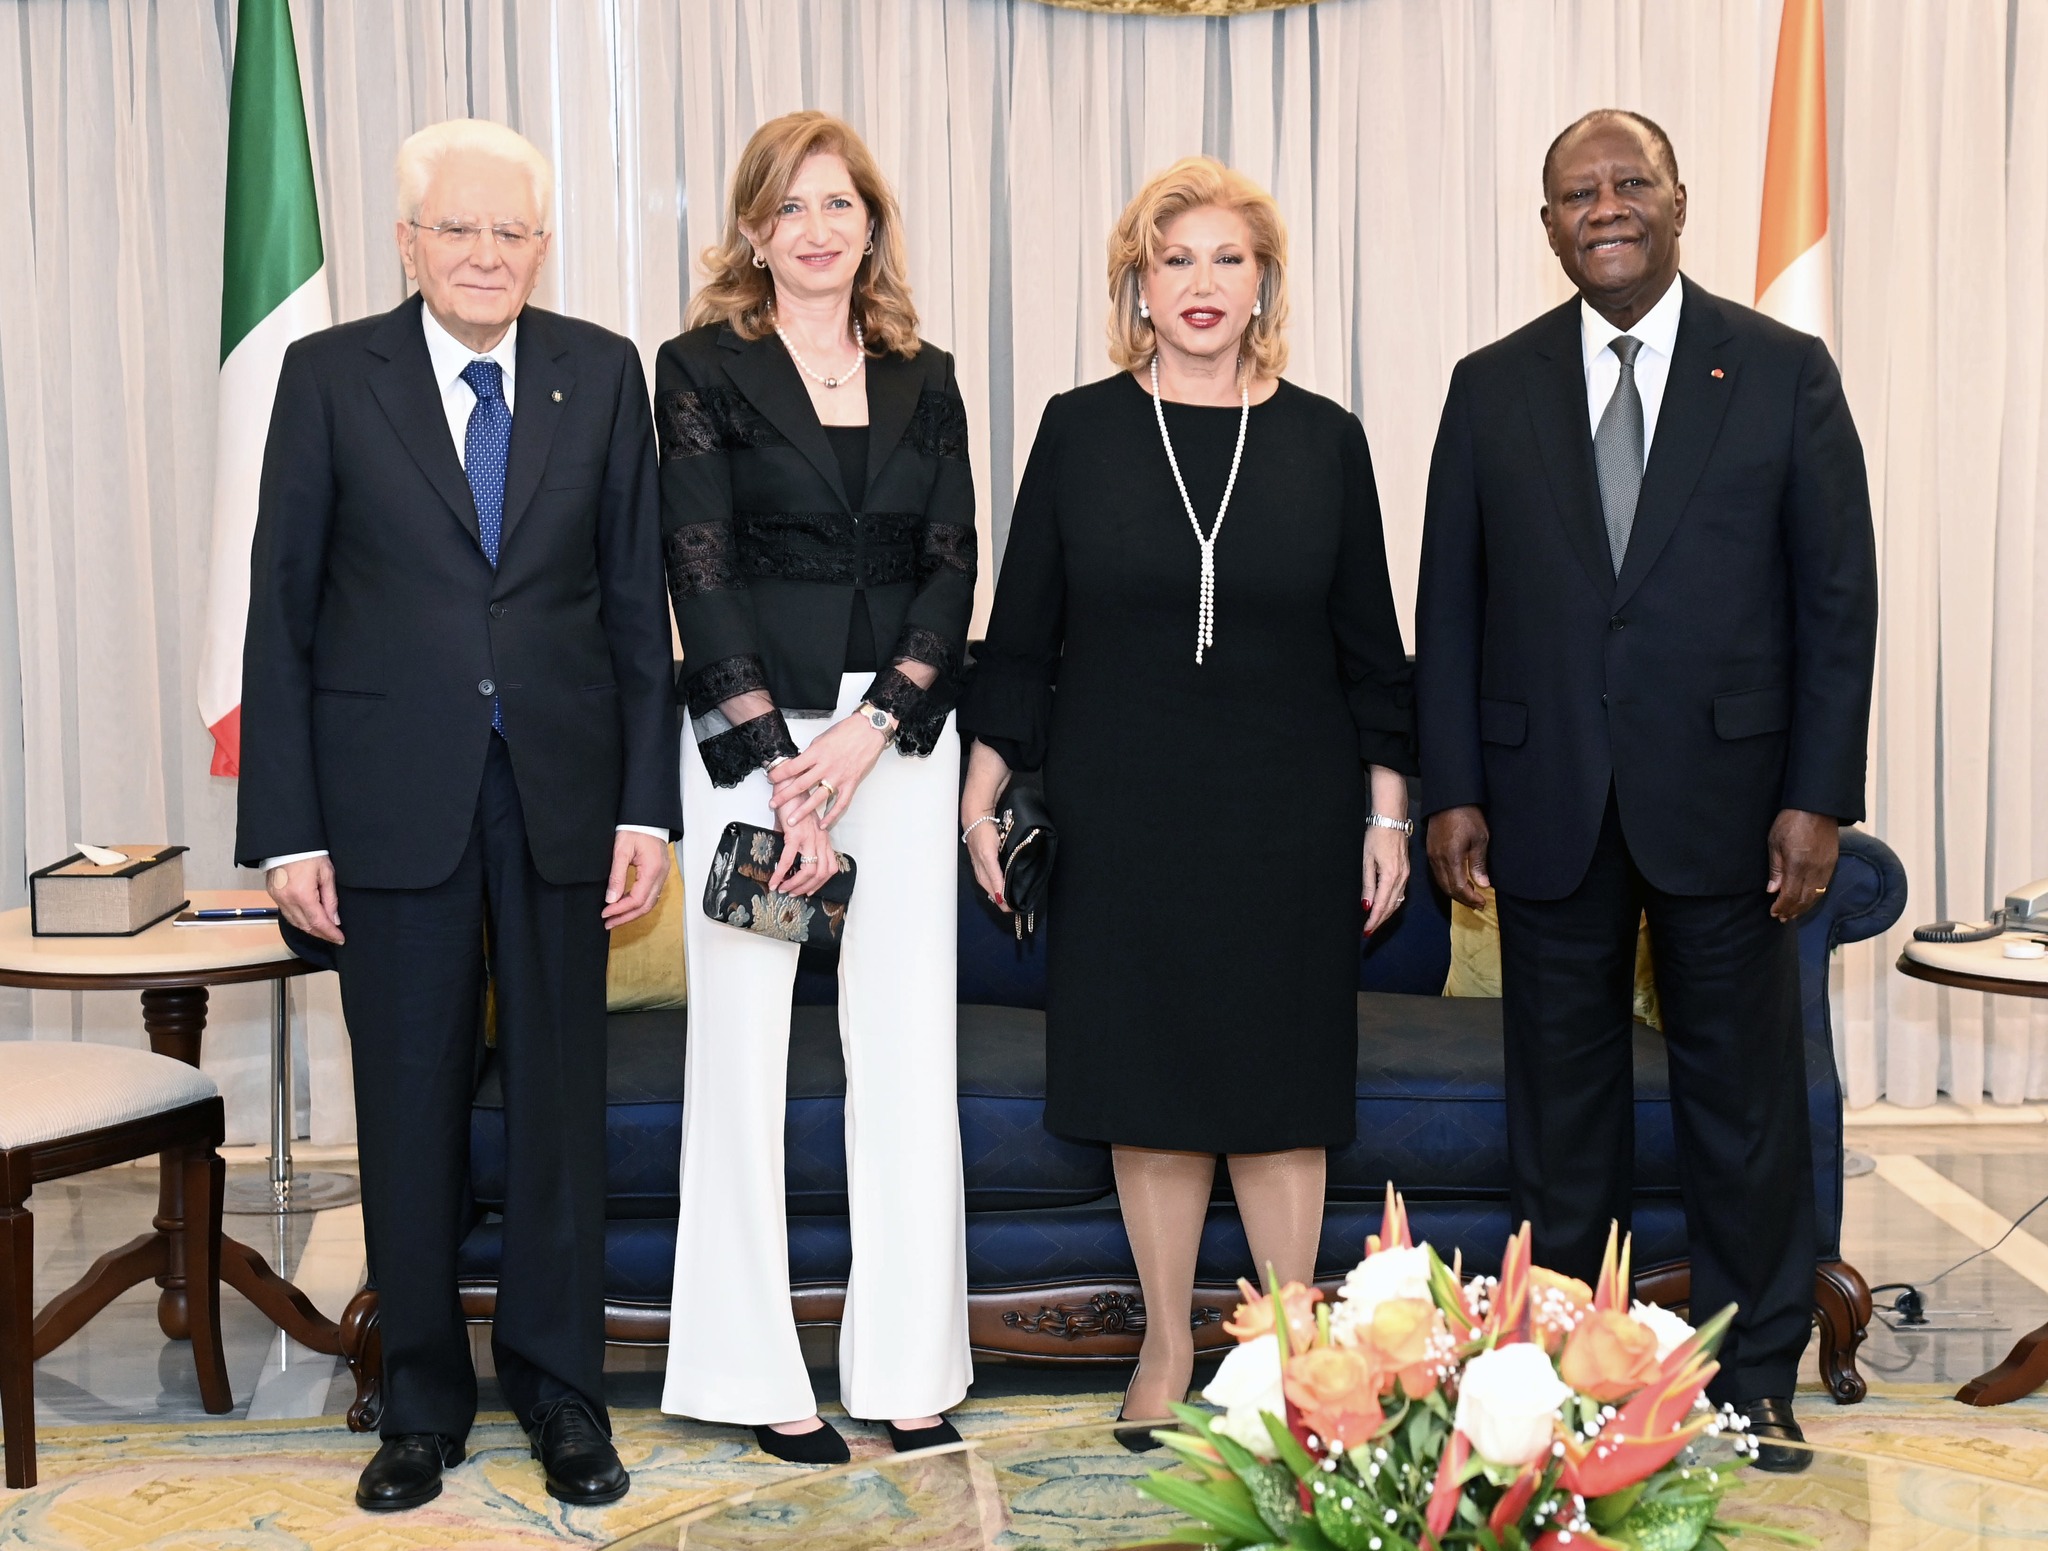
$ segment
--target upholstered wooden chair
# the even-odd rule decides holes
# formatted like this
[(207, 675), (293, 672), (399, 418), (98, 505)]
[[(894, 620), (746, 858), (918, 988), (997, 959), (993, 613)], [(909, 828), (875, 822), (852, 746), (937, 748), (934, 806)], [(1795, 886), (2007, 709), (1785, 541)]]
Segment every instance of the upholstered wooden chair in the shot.
[[(224, 1108), (215, 1083), (192, 1065), (149, 1052), (107, 1045), (40, 1041), (0, 1041), (0, 1409), (8, 1489), (35, 1485), (33, 1363), (63, 1344), (121, 1292), (152, 1276), (160, 1285), (159, 1322), (168, 1337), (191, 1340), (202, 1401), (208, 1413), (226, 1412), (232, 1404), (221, 1345), (218, 1282), (224, 1166), (217, 1150), (224, 1136)], [(83, 1277), (36, 1315), (33, 1306), (33, 1217), (26, 1204), (35, 1185), (151, 1155), (162, 1154), (162, 1168), (183, 1170), (186, 1220), (157, 1217), (152, 1231), (100, 1257)]]

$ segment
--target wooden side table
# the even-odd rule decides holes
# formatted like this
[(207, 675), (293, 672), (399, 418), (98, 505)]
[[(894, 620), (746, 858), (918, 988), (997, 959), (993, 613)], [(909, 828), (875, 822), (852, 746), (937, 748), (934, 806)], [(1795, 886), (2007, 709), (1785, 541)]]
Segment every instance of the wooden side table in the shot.
[[(2003, 956), (2004, 943), (2026, 934), (2007, 934), (1981, 942), (1948, 944), (1910, 942), (1896, 965), (1907, 976), (1951, 988), (1990, 994), (2048, 998), (2048, 958), (2011, 960)], [(2025, 1335), (1999, 1365), (1966, 1383), (1954, 1398), (1973, 1406), (1995, 1406), (2018, 1399), (2048, 1384), (2048, 1324)]]
[[(36, 990), (139, 991), (144, 1028), (154, 1052), (198, 1066), (211, 986), (286, 980), (315, 971), (285, 947), (274, 922), (180, 928), (167, 921), (131, 937), (35, 937), (26, 907), (0, 913), (0, 984)], [(167, 1156), (160, 1173), (159, 1208), (151, 1231), (101, 1260), (100, 1267), (124, 1289), (153, 1276), (161, 1289), (157, 1320), (166, 1337), (190, 1339), (190, 1313), (182, 1258), (170, 1250), (186, 1218), (185, 1179)], [(220, 1277), (294, 1340), (321, 1354), (343, 1356), (339, 1329), (254, 1249), (224, 1235), (221, 1241)], [(190, 891), (193, 907), (222, 907), (259, 902), (249, 891)]]

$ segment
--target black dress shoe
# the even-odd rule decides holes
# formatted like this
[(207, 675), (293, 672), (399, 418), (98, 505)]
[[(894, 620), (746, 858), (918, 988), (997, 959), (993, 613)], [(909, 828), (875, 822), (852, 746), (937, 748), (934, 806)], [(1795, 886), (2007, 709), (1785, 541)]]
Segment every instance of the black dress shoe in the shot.
[(1738, 1405), (1736, 1409), (1747, 1414), (1750, 1434), (1758, 1441), (1757, 1469), (1778, 1473), (1799, 1473), (1807, 1470), (1813, 1462), (1813, 1453), (1805, 1445), (1804, 1433), (1796, 1419), (1790, 1398), (1766, 1397)]
[(371, 1512), (396, 1512), (419, 1508), (439, 1496), (442, 1489), (442, 1471), (460, 1464), (466, 1455), (460, 1444), (434, 1434), (404, 1434), (385, 1439), (360, 1476), (354, 1499), (360, 1509)]
[(939, 1447), (962, 1442), (961, 1436), (949, 1421), (942, 1417), (935, 1425), (914, 1429), (899, 1428), (893, 1421), (885, 1423), (894, 1451), (901, 1454)]
[(763, 1424), (752, 1428), (758, 1446), (767, 1454), (790, 1463), (813, 1465), (834, 1465), (847, 1463), (851, 1456), (843, 1437), (827, 1422), (821, 1420), (819, 1428), (800, 1433), (783, 1433)]
[(581, 1399), (567, 1398), (552, 1402), (539, 1410), (529, 1436), (532, 1454), (543, 1463), (547, 1493), (559, 1501), (578, 1506), (600, 1505), (617, 1501), (627, 1493), (631, 1480), (607, 1434)]

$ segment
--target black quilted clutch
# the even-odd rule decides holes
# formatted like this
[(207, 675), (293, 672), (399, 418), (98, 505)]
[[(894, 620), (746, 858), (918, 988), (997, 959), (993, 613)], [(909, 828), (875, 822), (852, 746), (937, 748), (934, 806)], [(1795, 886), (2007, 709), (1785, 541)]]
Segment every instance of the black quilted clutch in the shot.
[(800, 897), (769, 890), (768, 881), (774, 875), (785, 838), (781, 833), (733, 820), (726, 827), (713, 857), (704, 893), (703, 910), (712, 920), (765, 937), (797, 944), (823, 943), (836, 947), (843, 933), (847, 909), (857, 877), (853, 857), (839, 853), (839, 873), (812, 895)]

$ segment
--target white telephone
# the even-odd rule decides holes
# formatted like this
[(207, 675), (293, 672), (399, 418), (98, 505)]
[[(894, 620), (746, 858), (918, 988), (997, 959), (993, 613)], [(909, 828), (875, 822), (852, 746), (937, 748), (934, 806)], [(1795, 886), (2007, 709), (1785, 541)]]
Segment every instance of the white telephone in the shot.
[(2029, 933), (2048, 933), (2048, 878), (2042, 878), (2007, 894), (2003, 908), (1993, 912), (1989, 921), (1982, 923), (1940, 921), (1913, 929), (1916, 941), (1954, 943), (1986, 941), (2008, 932)]

